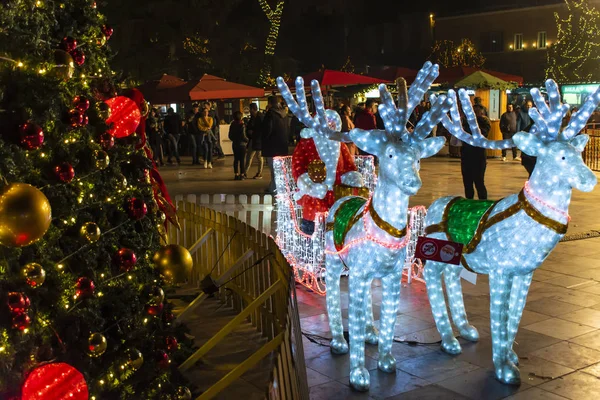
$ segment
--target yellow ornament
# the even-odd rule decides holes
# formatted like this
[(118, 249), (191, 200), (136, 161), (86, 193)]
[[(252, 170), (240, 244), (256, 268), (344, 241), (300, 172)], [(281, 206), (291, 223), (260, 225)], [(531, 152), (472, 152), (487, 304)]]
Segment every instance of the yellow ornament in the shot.
[(320, 183), (324, 182), (326, 179), (326, 166), (324, 162), (320, 160), (312, 160), (308, 165), (308, 172), (309, 177), (313, 182)]
[(100, 333), (92, 333), (88, 339), (88, 352), (91, 357), (97, 357), (103, 355), (107, 348), (107, 342), (105, 337)]
[(25, 279), (27, 284), (32, 288), (36, 288), (42, 285), (45, 281), (46, 273), (42, 266), (37, 263), (33, 262), (25, 265), (22, 270), (22, 275)]
[(166, 220), (166, 215), (162, 210), (161, 212), (160, 210), (156, 212), (156, 217), (159, 223), (163, 224)]
[(68, 80), (73, 76), (75, 69), (75, 65), (74, 61), (72, 57), (68, 52), (58, 49), (54, 51), (54, 66), (51, 71), (52, 75), (60, 79), (64, 80)]
[(176, 389), (176, 390), (174, 398), (176, 400), (191, 400), (192, 398), (192, 394), (190, 390), (185, 386), (181, 386)]
[(44, 194), (38, 189), (30, 185), (21, 183), (15, 183), (7, 186), (0, 194), (0, 244), (9, 247), (21, 247), (29, 245), (42, 238), (48, 229), (52, 220), (50, 203)]
[(164, 246), (154, 254), (153, 261), (160, 272), (169, 283), (184, 283), (188, 278), (193, 266), (193, 261), (190, 252), (185, 248), (178, 245), (173, 244)]
[(95, 150), (93, 154), (95, 166), (98, 170), (103, 170), (107, 168), (109, 164), (110, 160), (108, 155), (105, 151), (101, 150)]
[(126, 354), (127, 360), (126, 365), (135, 371), (139, 369), (143, 364), (144, 359), (142, 353), (138, 350), (134, 348), (132, 348), (127, 350)]
[(149, 111), (149, 106), (148, 102), (144, 101), (143, 101), (140, 106), (140, 110), (142, 118), (146, 117), (148, 115)]
[(80, 231), (80, 236), (84, 239), (90, 243), (96, 242), (101, 237), (101, 232), (97, 224), (93, 222), (86, 222), (81, 226)]
[(162, 288), (158, 286), (153, 286), (148, 289), (147, 295), (148, 293), (148, 303), (152, 305), (158, 305), (163, 303), (165, 296), (165, 294)]

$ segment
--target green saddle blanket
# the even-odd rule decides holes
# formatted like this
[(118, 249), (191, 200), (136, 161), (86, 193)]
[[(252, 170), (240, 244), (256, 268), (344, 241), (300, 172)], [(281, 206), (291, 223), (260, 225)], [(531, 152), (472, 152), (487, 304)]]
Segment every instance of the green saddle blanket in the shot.
[(472, 240), (476, 232), (478, 226), (483, 216), (496, 202), (488, 200), (475, 200), (458, 198), (449, 206), (450, 208), (447, 212), (447, 234), (450, 240), (459, 243), (466, 245)]
[(339, 206), (335, 213), (333, 224), (333, 237), (335, 246), (338, 252), (343, 248), (345, 239), (347, 233), (358, 219), (360, 218), (361, 214), (356, 215), (360, 209), (367, 201), (367, 199), (362, 197), (351, 197)]

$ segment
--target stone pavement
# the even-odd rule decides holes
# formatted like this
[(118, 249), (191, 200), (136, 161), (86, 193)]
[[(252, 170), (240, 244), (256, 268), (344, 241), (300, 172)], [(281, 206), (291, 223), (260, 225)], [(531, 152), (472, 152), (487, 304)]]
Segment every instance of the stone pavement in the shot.
[[(489, 309), (489, 288), (486, 276), (479, 276), (476, 286), (463, 281), (465, 303), (470, 322), (480, 330), (480, 343), (462, 342), (463, 354), (450, 356), (440, 351), (437, 343), (440, 339), (433, 322), (424, 284), (415, 281), (411, 286), (403, 284), (395, 334), (403, 339), (433, 344), (413, 346), (394, 342), (393, 352), (397, 360), (396, 374), (386, 374), (377, 370), (377, 346), (367, 346), (366, 366), (371, 372), (371, 390), (367, 393), (352, 392), (348, 385), (348, 356), (332, 356), (328, 347), (315, 344), (304, 338), (304, 344), (311, 398), (315, 400), (338, 399), (550, 399), (596, 399), (600, 393), (600, 238), (561, 242), (540, 269), (535, 272), (516, 342), (515, 349), (521, 360), (520, 370), (523, 383), (518, 387), (502, 385), (494, 377), (491, 351)], [(200, 193), (259, 193), (267, 186), (268, 172), (264, 172), (265, 180), (233, 182), (230, 169), (218, 165), (213, 171), (187, 167), (177, 168), (168, 166), (161, 170), (169, 188), (179, 194)], [(421, 174), (424, 184), (419, 193), (410, 203), (429, 205), (435, 198), (449, 194), (462, 195), (459, 160), (439, 157), (423, 161)], [(490, 198), (499, 198), (518, 191), (527, 177), (519, 163), (490, 160), (486, 178)], [(600, 229), (600, 186), (592, 193), (574, 192), (570, 210), (572, 218), (568, 234)], [(324, 298), (297, 286), (297, 293), (303, 332), (329, 337)], [(381, 301), (381, 289), (378, 282), (374, 282), (374, 314), (378, 320)], [(344, 322), (347, 325), (347, 295), (345, 289), (342, 298)], [(341, 285), (348, 285), (344, 277)]]

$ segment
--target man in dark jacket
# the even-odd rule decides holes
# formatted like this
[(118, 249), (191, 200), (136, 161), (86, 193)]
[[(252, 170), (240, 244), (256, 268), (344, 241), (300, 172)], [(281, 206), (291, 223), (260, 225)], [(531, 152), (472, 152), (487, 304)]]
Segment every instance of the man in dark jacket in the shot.
[[(500, 129), (504, 140), (505, 139), (512, 139), (513, 135), (517, 132), (517, 115), (514, 111), (512, 104), (507, 104), (507, 111), (503, 113), (500, 119)], [(521, 159), (518, 155), (517, 148), (513, 146), (512, 151), (513, 160), (517, 161), (521, 161)], [(507, 149), (502, 149), (502, 160), (506, 162)]]
[[(527, 100), (521, 109), (517, 112), (517, 122), (516, 131), (519, 132), (524, 131), (528, 133), (533, 125), (533, 121), (528, 113), (529, 109), (532, 108), (533, 104), (531, 100)], [(536, 163), (537, 158), (529, 155), (521, 151), (521, 163), (527, 171), (530, 177), (532, 173)]]
[(247, 123), (246, 128), (246, 134), (249, 139), (248, 149), (246, 156), (245, 170), (247, 174), (255, 156), (257, 157), (259, 163), (259, 167), (254, 179), (262, 179), (262, 172), (264, 163), (264, 159), (262, 155), (262, 136), (261, 127), (263, 116), (259, 111), (256, 103), (250, 103), (250, 118)]
[(180, 164), (180, 159), (178, 151), (178, 146), (182, 125), (181, 117), (175, 113), (173, 108), (170, 107), (167, 112), (167, 115), (164, 120), (164, 129), (166, 133), (167, 137), (168, 149), (168, 164), (173, 164), (172, 157), (174, 156), (176, 160), (178, 165)]
[(262, 134), (262, 154), (266, 159), (271, 172), (271, 181), (269, 187), (266, 192), (271, 193), (275, 193), (276, 186), (275, 181), (273, 163), (273, 157), (282, 156), (287, 156), (288, 151), (289, 126), (286, 112), (275, 96), (269, 96), (268, 103), (269, 108), (263, 120), (261, 132)]
[[(468, 199), (473, 199), (475, 194), (473, 186), (475, 186), (479, 199), (483, 200), (487, 199), (487, 190), (485, 186), (484, 180), (487, 163), (486, 154), (486, 149), (471, 146), (463, 141), (461, 148), (461, 169), (465, 191), (465, 197)], [(476, 104), (474, 110), (481, 133), (484, 137), (488, 137), (491, 127), (491, 122), (484, 114), (484, 109)], [(472, 134), (468, 123), (464, 119), (463, 126), (465, 131)]]

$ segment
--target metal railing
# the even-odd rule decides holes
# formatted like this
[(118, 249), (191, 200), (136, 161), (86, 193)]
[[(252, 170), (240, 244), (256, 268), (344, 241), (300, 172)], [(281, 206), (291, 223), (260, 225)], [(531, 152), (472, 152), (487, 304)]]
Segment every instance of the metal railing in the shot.
[[(194, 260), (194, 265), (189, 282), (194, 287), (199, 287), (203, 278), (210, 274), (219, 288), (216, 295), (227, 302), (238, 314), (205, 343), (179, 367), (182, 372), (190, 369), (231, 332), (243, 323), (249, 322), (266, 338), (266, 343), (252, 355), (236, 366), (197, 398), (203, 400), (213, 398), (266, 357), (272, 354), (273, 366), (269, 386), (265, 391), (265, 397), (274, 400), (308, 400), (308, 389), (301, 332), (292, 269), (271, 238), (235, 218), (189, 202), (178, 202), (178, 215), (182, 230), (170, 227), (169, 235), (170, 243), (176, 243), (189, 249)], [(208, 297), (203, 292), (176, 317), (182, 322)]]
[(583, 159), (587, 166), (594, 171), (600, 171), (600, 124), (593, 123), (595, 124), (588, 124), (584, 131), (584, 133), (588, 134), (590, 137), (589, 141), (584, 150), (582, 154)]

